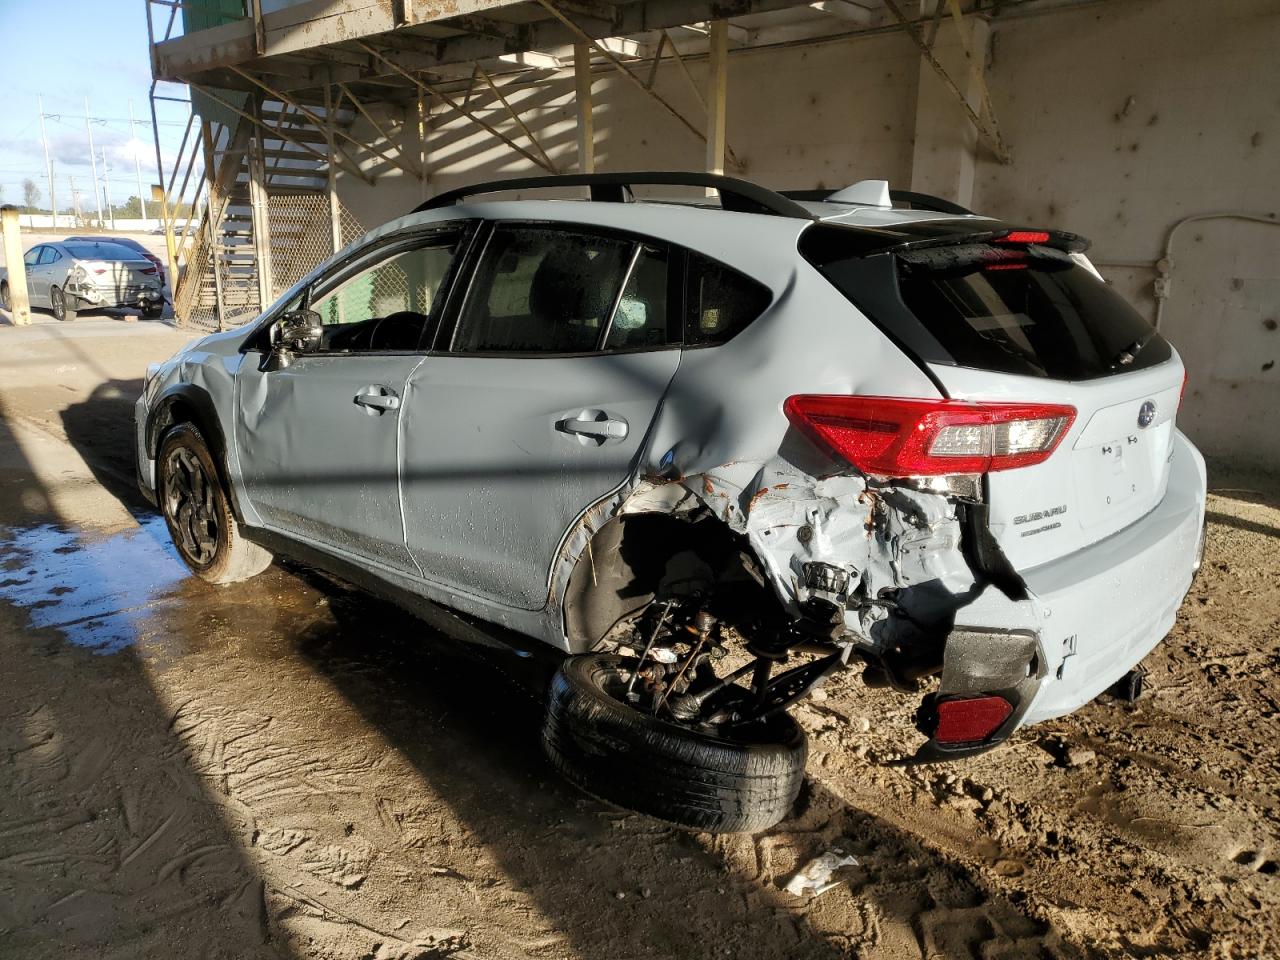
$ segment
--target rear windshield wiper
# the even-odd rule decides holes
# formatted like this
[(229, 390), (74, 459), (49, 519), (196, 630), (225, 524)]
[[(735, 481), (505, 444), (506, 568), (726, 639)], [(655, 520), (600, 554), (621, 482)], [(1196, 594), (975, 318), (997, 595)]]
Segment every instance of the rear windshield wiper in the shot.
[(1132, 364), (1140, 352), (1156, 335), (1156, 331), (1153, 329), (1139, 339), (1121, 349), (1113, 359), (1111, 365), (1113, 369), (1119, 366), (1127, 366)]

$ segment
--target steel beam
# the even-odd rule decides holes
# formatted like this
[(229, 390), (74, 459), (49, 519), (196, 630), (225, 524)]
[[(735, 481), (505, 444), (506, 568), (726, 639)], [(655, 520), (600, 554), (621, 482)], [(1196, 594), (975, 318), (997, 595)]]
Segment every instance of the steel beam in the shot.
[(578, 172), (590, 174), (595, 172), (593, 107), (591, 86), (592, 82), (590, 57), (591, 46), (586, 43), (577, 43), (574, 47), (575, 95), (577, 118)]

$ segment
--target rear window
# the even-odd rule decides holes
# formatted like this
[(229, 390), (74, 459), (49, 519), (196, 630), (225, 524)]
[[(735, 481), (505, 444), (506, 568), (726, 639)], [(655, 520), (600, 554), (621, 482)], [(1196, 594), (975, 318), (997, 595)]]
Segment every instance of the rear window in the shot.
[(72, 242), (67, 242), (63, 245), (74, 258), (85, 260), (131, 260), (140, 259), (140, 255), (135, 251), (116, 243), (110, 242), (94, 242), (90, 243)]
[(882, 329), (925, 361), (1059, 380), (1086, 380), (1153, 366), (1170, 358), (1172, 348), (1121, 296), (1063, 251), (1042, 246), (1010, 247), (986, 243), (955, 244), (865, 257), (841, 256), (827, 237), (825, 242), (801, 250), (820, 271)]

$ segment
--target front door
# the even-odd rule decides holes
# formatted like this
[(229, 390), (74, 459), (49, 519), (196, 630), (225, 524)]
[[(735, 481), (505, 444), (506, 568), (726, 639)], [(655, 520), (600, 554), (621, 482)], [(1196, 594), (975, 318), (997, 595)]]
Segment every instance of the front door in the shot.
[(547, 603), (549, 570), (562, 536), (583, 510), (631, 477), (655, 412), (679, 363), (679, 316), (669, 303), (667, 252), (659, 246), (623, 237), (544, 225), (498, 224), (487, 239), (452, 335), (411, 376), (405, 393), (409, 412), (403, 439), (402, 474), (406, 532), (410, 549), (426, 578), (467, 594), (521, 609), (540, 609)]
[(320, 350), (297, 357), (283, 369), (263, 371), (256, 355), (248, 357), (237, 378), (237, 443), (247, 497), (267, 526), (345, 556), (356, 556), (403, 572), (417, 573), (405, 545), (400, 500), (398, 460), (406, 381), (424, 357), (420, 347), (430, 332), (438, 293), (445, 282), (460, 235), (452, 229), (417, 238), (410, 247), (385, 248), (322, 279), (292, 307), (306, 307), (320, 314), (325, 331)]

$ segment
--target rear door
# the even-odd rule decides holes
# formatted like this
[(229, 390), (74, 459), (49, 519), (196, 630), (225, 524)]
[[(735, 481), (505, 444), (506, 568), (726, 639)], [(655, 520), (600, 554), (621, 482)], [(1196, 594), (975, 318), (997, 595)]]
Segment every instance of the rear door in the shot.
[(483, 237), (474, 272), (452, 329), (443, 331), (437, 350), (410, 377), (401, 469), (406, 532), (410, 551), (428, 579), (514, 608), (541, 609), (547, 601), (550, 565), (565, 532), (585, 509), (631, 476), (651, 422), (679, 362), (679, 314), (669, 294), (675, 271), (668, 269), (668, 250), (633, 238), (554, 225), (502, 223)]
[(24, 256), (23, 261), (26, 273), (29, 298), (32, 306), (49, 307), (48, 284), (44, 278), (47, 271), (40, 265), (40, 259), (48, 247), (44, 245), (40, 245), (28, 251)]

